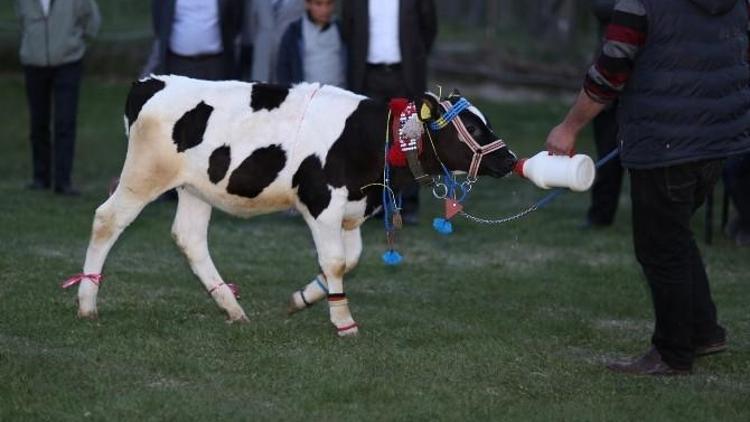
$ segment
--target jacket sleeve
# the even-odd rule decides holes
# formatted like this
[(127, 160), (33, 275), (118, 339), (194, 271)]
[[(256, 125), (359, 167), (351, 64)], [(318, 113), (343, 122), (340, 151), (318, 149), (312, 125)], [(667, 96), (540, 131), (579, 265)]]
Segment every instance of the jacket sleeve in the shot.
[(600, 24), (608, 24), (611, 20), (612, 15), (614, 8), (615, 0), (596, 0), (592, 2), (592, 10)]
[(419, 4), (420, 22), (420, 33), (427, 52), (429, 53), (432, 49), (437, 33), (437, 18), (434, 0), (420, 0)]
[(160, 30), (161, 11), (160, 4), (159, 0), (151, 0), (151, 20), (152, 28), (154, 36), (158, 38), (160, 34), (159, 30)]
[[(253, 58), (251, 78), (258, 81), (269, 81), (271, 74), (272, 39), (274, 28), (273, 14), (270, 1), (262, 0), (256, 0), (252, 2), (252, 10), (251, 15), (254, 28), (253, 39)], [(277, 70), (273, 69), (274, 73)]]
[(101, 15), (97, 4), (95, 0), (82, 0), (80, 14), (84, 23), (84, 33), (86, 38), (91, 39), (97, 36), (100, 29), (101, 23)]
[(21, 1), (24, 1), (22, 0), (15, 0), (14, 3), (14, 9), (15, 15), (19, 23), (19, 24), (21, 32), (22, 34), (24, 30), (24, 20), (22, 14), (22, 10)]
[(295, 41), (293, 36), (293, 32), (290, 25), (285, 32), (281, 41), (277, 58), (276, 73), (276, 81), (281, 84), (289, 84), (293, 83), (292, 78), (292, 65), (291, 61), (294, 54), (294, 47)]
[(243, 23), (244, 7), (244, 0), (233, 0), (230, 4), (229, 22), (227, 22), (230, 36), (234, 41), (240, 35), (242, 28)]
[(353, 24), (353, 9), (352, 11), (354, 1), (344, 0), (342, 4), (340, 23), (340, 32), (342, 40), (347, 44), (351, 43)]

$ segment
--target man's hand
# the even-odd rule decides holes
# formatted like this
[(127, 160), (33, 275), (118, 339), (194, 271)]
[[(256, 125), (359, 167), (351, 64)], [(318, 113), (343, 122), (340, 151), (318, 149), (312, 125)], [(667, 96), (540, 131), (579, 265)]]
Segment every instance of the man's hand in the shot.
[(579, 94), (575, 103), (570, 110), (562, 123), (553, 128), (546, 139), (545, 147), (552, 155), (573, 155), (578, 132), (584, 127), (598, 114), (607, 106), (593, 101), (583, 90)]
[(573, 155), (577, 137), (577, 133), (564, 123), (561, 123), (552, 129), (550, 133), (548, 134), (545, 145), (546, 149), (553, 155)]

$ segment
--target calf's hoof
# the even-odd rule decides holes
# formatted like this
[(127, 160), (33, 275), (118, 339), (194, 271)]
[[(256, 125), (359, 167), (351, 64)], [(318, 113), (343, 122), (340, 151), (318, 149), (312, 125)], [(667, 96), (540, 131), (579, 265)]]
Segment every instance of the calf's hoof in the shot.
[(250, 322), (246, 315), (243, 314), (235, 317), (228, 317), (226, 321), (227, 324), (249, 324)]
[(351, 323), (340, 327), (336, 327), (337, 331), (337, 335), (340, 337), (349, 337), (358, 335), (358, 327), (356, 323)]
[(96, 310), (90, 311), (86, 311), (79, 309), (77, 313), (77, 315), (78, 319), (85, 320), (94, 320), (98, 319), (98, 314)]
[(287, 305), (287, 314), (291, 316), (292, 315), (298, 312), (307, 308), (304, 304), (300, 304), (298, 300), (296, 299), (297, 293), (295, 293), (291, 295)]

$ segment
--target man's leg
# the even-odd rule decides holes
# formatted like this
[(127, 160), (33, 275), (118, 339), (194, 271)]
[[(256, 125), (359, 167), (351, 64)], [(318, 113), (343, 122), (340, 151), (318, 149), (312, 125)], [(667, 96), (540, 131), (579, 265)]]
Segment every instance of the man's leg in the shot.
[[(597, 170), (596, 178), (591, 191), (591, 205), (587, 214), (587, 221), (593, 226), (607, 226), (612, 224), (617, 210), (623, 177), (623, 171), (619, 158), (614, 158)], [(618, 128), (616, 118), (616, 109), (613, 105), (597, 116), (593, 122), (594, 136), (598, 158), (601, 159), (617, 147), (617, 136)]]
[(32, 163), (33, 173), (32, 188), (49, 188), (51, 184), (51, 147), (50, 132), (52, 80), (50, 69), (44, 67), (24, 66), (25, 84), (30, 120), (30, 136), (32, 151)]
[[(720, 350), (712, 350), (708, 353), (725, 350), (726, 331), (717, 323), (717, 310), (713, 301), (708, 278), (700, 252), (695, 242), (692, 242), (690, 258), (691, 264), (693, 303), (692, 338), (692, 346), (698, 353), (705, 354), (706, 348), (713, 348), (723, 346)], [(721, 159), (705, 162), (698, 170), (698, 182), (694, 197), (695, 199), (694, 211), (698, 209), (705, 201), (706, 196), (716, 183), (720, 176), (723, 165)]]
[(633, 213), (633, 231), (635, 252), (650, 286), (656, 322), (652, 342), (661, 355), (661, 359), (674, 369), (691, 369), (693, 358), (692, 331), (693, 311), (693, 251), (696, 246), (689, 223), (695, 207), (694, 197), (698, 182), (694, 163), (670, 167), (645, 170), (631, 170), (631, 193)]
[(737, 212), (737, 218), (729, 225), (728, 234), (741, 246), (750, 245), (750, 153), (732, 157), (728, 159), (724, 167), (724, 185), (731, 198)]
[(71, 176), (75, 149), (76, 123), (80, 83), (82, 72), (82, 61), (63, 65), (55, 68), (54, 85), (54, 107), (55, 143), (54, 147), (55, 157), (55, 189), (59, 192), (68, 191), (71, 187)]

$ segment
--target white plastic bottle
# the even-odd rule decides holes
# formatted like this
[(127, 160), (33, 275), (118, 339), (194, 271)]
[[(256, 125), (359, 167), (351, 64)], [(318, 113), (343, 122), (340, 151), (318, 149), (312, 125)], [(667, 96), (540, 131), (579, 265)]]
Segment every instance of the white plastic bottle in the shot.
[(579, 192), (588, 190), (592, 186), (596, 173), (595, 164), (589, 156), (582, 154), (577, 154), (573, 156), (551, 155), (546, 151), (541, 151), (532, 157), (518, 160), (514, 169), (515, 173), (530, 180), (537, 186), (544, 189), (549, 189), (555, 187), (562, 187)]

